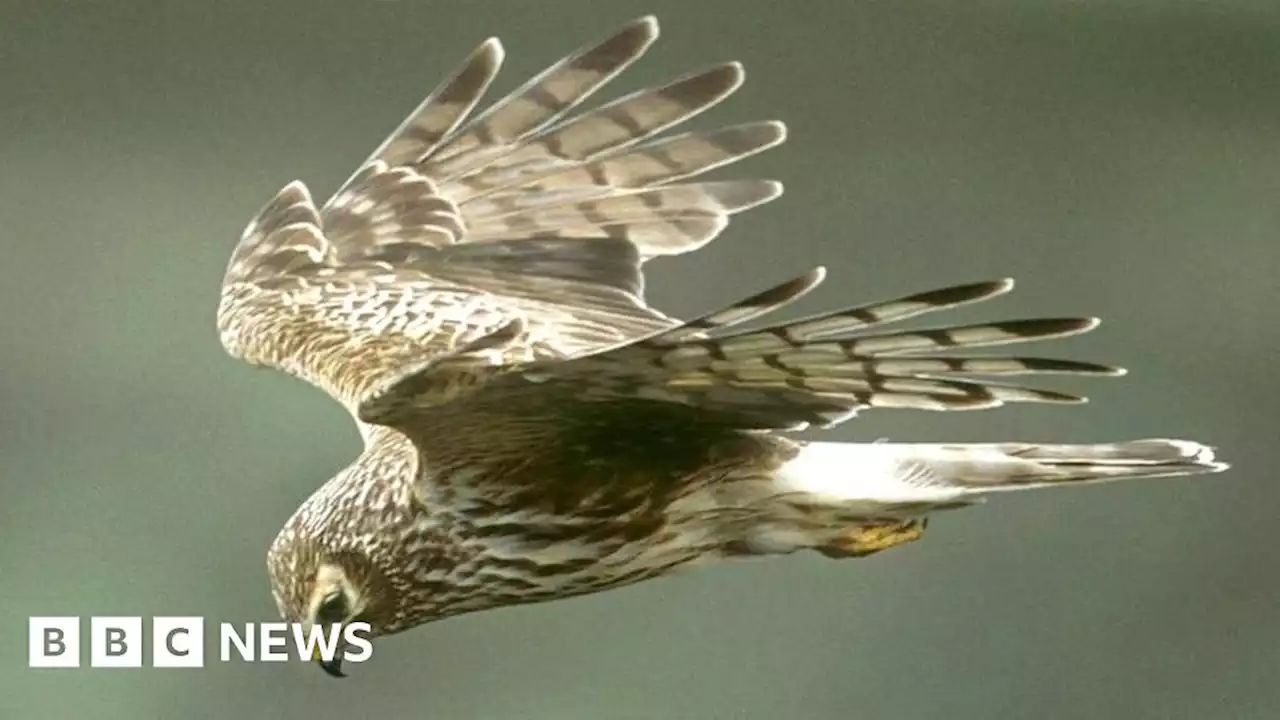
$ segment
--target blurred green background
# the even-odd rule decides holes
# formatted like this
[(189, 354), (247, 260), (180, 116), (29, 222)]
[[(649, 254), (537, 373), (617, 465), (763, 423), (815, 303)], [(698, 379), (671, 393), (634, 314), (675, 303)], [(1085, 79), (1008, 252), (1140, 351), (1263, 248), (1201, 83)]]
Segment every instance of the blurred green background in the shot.
[[(35, 2), (0, 2), (0, 207), (5, 255), (0, 256), (0, 608), (10, 641), (0, 682), (0, 717), (68, 718), (812, 719), (861, 718), (1274, 718), (1280, 716), (1280, 619), (1277, 566), (1280, 280), (1280, 4), (1273, 2), (586, 2)], [(786, 196), (738, 221), (706, 251), (650, 266), (650, 301), (671, 312), (689, 315), (824, 263), (830, 278), (795, 313), (1009, 274), (1021, 282), (1014, 295), (954, 320), (1082, 313), (1106, 318), (1099, 332), (1061, 345), (1062, 355), (1126, 365), (1128, 378), (1062, 383), (1093, 397), (1083, 408), (1019, 408), (974, 414), (870, 413), (828, 434), (837, 439), (1098, 441), (1167, 435), (1210, 442), (1236, 467), (1226, 475), (1028, 494), (936, 519), (924, 541), (855, 563), (804, 556), (723, 565), (592, 597), (463, 617), (383, 640), (349, 680), (335, 683), (311, 666), (230, 663), (197, 670), (27, 670), (27, 615), (198, 615), (235, 622), (275, 619), (263, 562), (266, 546), (297, 503), (358, 453), (359, 439), (345, 413), (316, 389), (225, 357), (212, 326), (220, 276), (243, 224), (281, 185), (300, 177), (324, 198), (453, 65), (486, 36), (502, 36), (509, 54), (499, 89), (508, 89), (568, 51), (650, 11), (663, 21), (663, 40), (608, 96), (728, 58), (746, 63), (748, 86), (697, 125), (781, 117), (792, 129), (789, 143), (732, 170), (784, 180)]]

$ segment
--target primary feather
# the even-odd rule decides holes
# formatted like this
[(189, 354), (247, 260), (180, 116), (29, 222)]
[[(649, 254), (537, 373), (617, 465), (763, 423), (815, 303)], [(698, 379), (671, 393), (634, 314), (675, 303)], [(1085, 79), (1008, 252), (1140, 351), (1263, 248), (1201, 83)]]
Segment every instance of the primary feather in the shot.
[(777, 182), (745, 179), (680, 182), (782, 143), (786, 131), (780, 122), (762, 122), (666, 137), (658, 135), (718, 103), (741, 86), (742, 67), (726, 63), (576, 114), (588, 98), (642, 56), (658, 35), (656, 20), (643, 18), (561, 60), (484, 111), (474, 113), (502, 63), (503, 51), (496, 38), (485, 42), (402, 123), (319, 209), (302, 182), (291, 182), (253, 218), (234, 251), (224, 279), (218, 323), (224, 345), (234, 356), (281, 369), (316, 384), (350, 407), (387, 374), (522, 317), (523, 341), (512, 344), (509, 360), (562, 357), (622, 341), (675, 323), (644, 302), (641, 266), (649, 257), (693, 251), (722, 232), (731, 215), (777, 198), (782, 189)]

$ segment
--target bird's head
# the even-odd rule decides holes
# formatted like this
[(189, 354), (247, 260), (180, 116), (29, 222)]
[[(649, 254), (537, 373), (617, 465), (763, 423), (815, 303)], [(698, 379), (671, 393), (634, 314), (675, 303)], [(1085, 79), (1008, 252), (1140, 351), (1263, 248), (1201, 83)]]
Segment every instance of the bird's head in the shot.
[[(327, 636), (337, 626), (340, 638), (341, 626), (357, 622), (369, 624), (370, 632), (361, 636), (371, 639), (387, 627), (387, 594), (380, 573), (363, 553), (356, 551), (333, 551), (283, 531), (269, 551), (268, 562), (273, 594), (281, 615), (286, 622), (301, 623), (309, 633), (316, 626)], [(312, 658), (330, 675), (340, 678), (345, 645), (339, 640), (338, 650), (331, 661), (324, 661), (316, 651)]]

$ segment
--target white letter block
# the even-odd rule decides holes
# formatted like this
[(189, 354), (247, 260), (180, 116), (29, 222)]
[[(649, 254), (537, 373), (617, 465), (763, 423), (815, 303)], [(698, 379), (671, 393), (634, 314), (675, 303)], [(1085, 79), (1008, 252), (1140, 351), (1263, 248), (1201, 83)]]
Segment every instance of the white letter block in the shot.
[(79, 648), (79, 635), (80, 619), (76, 617), (29, 617), (29, 667), (57, 668), (78, 667), (80, 663)]
[(142, 617), (92, 617), (90, 637), (91, 667), (142, 667)]
[(156, 667), (204, 667), (203, 649), (203, 619), (198, 617), (154, 617), (152, 627), (153, 648), (152, 655), (152, 665)]

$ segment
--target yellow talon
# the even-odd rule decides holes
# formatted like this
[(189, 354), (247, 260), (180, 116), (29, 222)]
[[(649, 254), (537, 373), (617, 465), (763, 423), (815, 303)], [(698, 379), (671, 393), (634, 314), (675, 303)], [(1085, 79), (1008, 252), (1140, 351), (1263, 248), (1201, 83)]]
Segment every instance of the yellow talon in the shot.
[(857, 526), (838, 539), (817, 549), (826, 556), (835, 558), (854, 557), (863, 557), (902, 544), (917, 540), (923, 535), (926, 525), (926, 520), (894, 520), (874, 522)]

